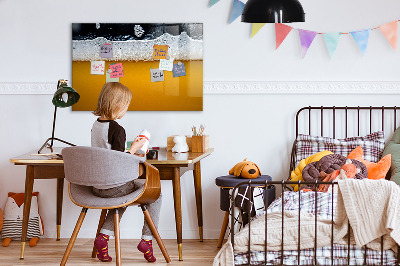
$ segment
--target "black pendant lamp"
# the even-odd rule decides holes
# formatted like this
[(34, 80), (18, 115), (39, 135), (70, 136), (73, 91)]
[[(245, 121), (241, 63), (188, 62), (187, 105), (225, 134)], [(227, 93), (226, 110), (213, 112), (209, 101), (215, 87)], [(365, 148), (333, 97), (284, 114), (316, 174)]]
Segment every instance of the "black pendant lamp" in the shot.
[(242, 17), (241, 21), (249, 23), (282, 23), (301, 22), (305, 22), (305, 16), (303, 8), (301, 4), (298, 0), (249, 0), (245, 5), (242, 13)]

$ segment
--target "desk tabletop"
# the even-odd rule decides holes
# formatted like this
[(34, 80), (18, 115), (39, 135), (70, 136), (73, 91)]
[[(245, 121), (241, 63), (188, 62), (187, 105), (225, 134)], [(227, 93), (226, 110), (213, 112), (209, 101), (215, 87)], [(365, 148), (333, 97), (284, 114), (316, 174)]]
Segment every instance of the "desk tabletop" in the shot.
[[(194, 153), (195, 152), (181, 153), (174, 153), (166, 150), (166, 148), (161, 148), (158, 155), (158, 159), (146, 160), (149, 164), (156, 165), (172, 165), (193, 164), (210, 155), (214, 151), (213, 147), (204, 152), (200, 152)], [(11, 158), (10, 161), (11, 163), (24, 165), (29, 164), (50, 164), (52, 165), (63, 164), (62, 158), (57, 155), (61, 153), (62, 147), (54, 147), (52, 152), (50, 149), (43, 149), (42, 154), (37, 154), (37, 150), (32, 151), (16, 157)]]

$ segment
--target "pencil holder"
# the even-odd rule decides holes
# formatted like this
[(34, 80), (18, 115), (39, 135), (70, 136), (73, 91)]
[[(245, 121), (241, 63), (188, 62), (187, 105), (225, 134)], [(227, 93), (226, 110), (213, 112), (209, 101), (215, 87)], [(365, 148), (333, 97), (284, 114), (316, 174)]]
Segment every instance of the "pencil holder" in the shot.
[(192, 140), (191, 144), (192, 148), (192, 152), (204, 152), (208, 150), (209, 148), (209, 136), (207, 135), (203, 135), (201, 136), (191, 136)]

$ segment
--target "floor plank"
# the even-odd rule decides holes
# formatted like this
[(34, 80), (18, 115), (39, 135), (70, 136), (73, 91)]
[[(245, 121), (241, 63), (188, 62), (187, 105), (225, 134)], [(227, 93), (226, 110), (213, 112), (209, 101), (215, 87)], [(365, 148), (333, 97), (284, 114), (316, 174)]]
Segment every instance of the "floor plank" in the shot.
[[(4, 247), (0, 246), (0, 256), (1, 260), (0, 265), (4, 266), (19, 265), (59, 265), (68, 243), (69, 239), (61, 239), (61, 241), (55, 241), (55, 239), (40, 239), (36, 247), (26, 247), (24, 260), (19, 260), (20, 248), (20, 242), (16, 241), (12, 241), (9, 247)], [(172, 261), (170, 264), (166, 263), (156, 242), (154, 240), (153, 247), (157, 261), (153, 264), (162, 265), (189, 265), (212, 265), (213, 259), (219, 250), (217, 247), (217, 240), (204, 240), (204, 242), (199, 242), (199, 240), (189, 240), (185, 239), (183, 242), (183, 261), (178, 261), (178, 253), (176, 240), (163, 240)], [(103, 263), (96, 259), (91, 258), (93, 240), (89, 239), (77, 239), (70, 255), (67, 265), (114, 265), (114, 262), (110, 263)], [(144, 265), (149, 266), (150, 264), (143, 258), (143, 254), (136, 249), (136, 247), (140, 240), (131, 240), (121, 239), (122, 255), (122, 261), (123, 265)], [(113, 239), (111, 239), (109, 248), (110, 254), (115, 260), (115, 256)]]

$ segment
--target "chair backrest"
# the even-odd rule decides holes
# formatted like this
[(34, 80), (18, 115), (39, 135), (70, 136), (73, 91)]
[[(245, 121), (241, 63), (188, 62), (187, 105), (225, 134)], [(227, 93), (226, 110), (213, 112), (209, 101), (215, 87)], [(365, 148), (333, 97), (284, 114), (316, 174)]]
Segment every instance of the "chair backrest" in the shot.
[(62, 153), (64, 164), (65, 179), (72, 183), (80, 185), (100, 187), (105, 186), (116, 186), (121, 185), (139, 177), (139, 163), (145, 161), (142, 158), (123, 152), (94, 147), (75, 146), (62, 149)]

